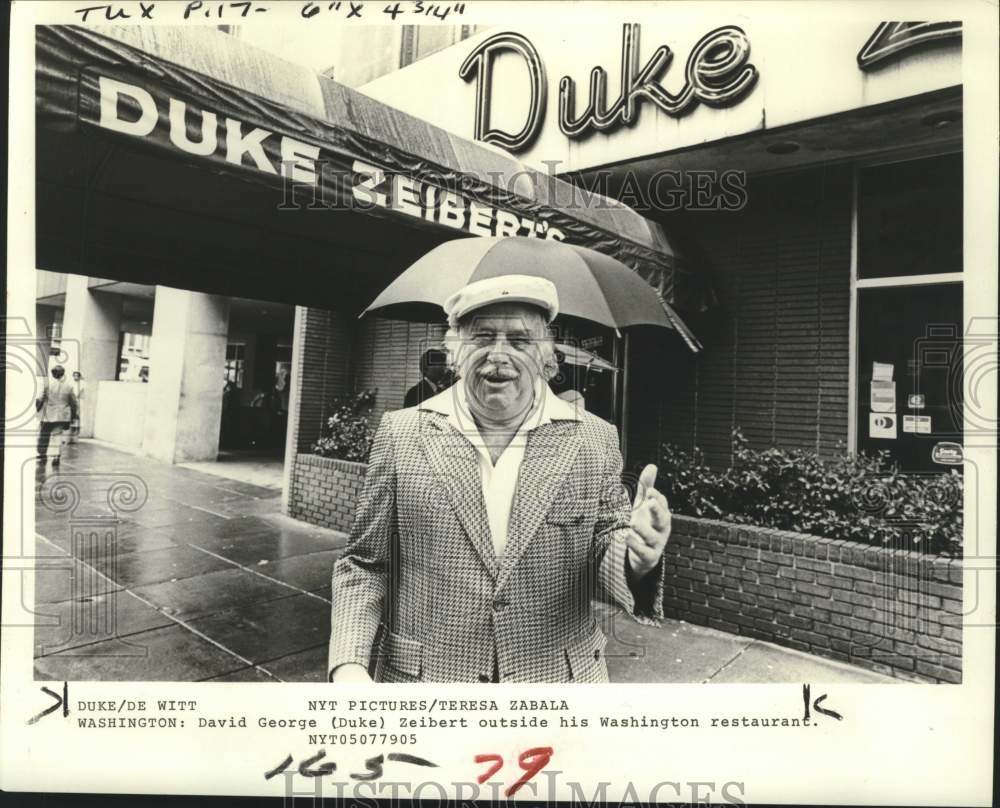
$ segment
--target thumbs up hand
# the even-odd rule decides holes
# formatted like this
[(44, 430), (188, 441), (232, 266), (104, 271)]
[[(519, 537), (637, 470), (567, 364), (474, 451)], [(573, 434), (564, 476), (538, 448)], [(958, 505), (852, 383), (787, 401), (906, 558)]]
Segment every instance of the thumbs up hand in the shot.
[(639, 577), (646, 575), (658, 564), (671, 532), (671, 516), (666, 498), (654, 488), (658, 467), (649, 463), (643, 470), (640, 476), (632, 509), (629, 533), (626, 538), (628, 550), (627, 557), (632, 570)]

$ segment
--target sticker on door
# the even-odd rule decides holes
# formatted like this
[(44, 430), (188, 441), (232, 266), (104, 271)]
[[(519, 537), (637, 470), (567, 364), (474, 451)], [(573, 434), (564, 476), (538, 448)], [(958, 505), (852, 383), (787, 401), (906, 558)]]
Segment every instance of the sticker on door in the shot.
[(870, 438), (893, 439), (897, 439), (897, 421), (895, 413), (870, 413)]

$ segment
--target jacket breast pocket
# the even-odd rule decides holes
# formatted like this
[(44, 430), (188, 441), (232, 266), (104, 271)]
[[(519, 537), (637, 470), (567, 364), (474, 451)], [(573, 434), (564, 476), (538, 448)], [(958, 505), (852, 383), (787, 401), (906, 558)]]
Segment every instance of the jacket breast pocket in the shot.
[(554, 500), (545, 517), (545, 521), (554, 525), (572, 525), (583, 524), (592, 519), (596, 508), (596, 502), (587, 499), (569, 498), (559, 498)]
[(423, 644), (418, 641), (387, 630), (381, 646), (381, 659), (383, 675), (379, 677), (382, 682), (412, 682), (421, 681), (423, 670)]

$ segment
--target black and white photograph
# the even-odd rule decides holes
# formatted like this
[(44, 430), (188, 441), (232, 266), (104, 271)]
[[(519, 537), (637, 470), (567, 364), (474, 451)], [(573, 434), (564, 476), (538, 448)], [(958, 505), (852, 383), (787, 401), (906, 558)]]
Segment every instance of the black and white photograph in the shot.
[[(911, 730), (887, 721), (868, 738), (919, 737), (927, 757), (952, 729), (931, 721), (992, 690), (995, 577), (997, 178), (994, 8), (963, 4), (740, 3), (158, 2), (14, 4), (11, 96), (5, 362), (4, 667), (17, 657), (18, 733), (58, 732), (76, 744), (125, 743), (133, 727), (153, 727), (171, 750), (284, 735), (238, 787), (185, 776), (176, 793), (290, 794), (323, 781), (422, 778), (443, 750), (470, 758), (463, 775), (478, 789), (503, 780), (497, 799), (517, 799), (564, 771), (572, 798), (602, 779), (656, 801), (637, 773), (587, 779), (592, 754), (668, 736), (673, 748), (784, 744), (807, 755), (809, 738), (834, 749), (859, 736), (861, 703), (908, 711)], [(988, 804), (993, 711), (966, 720), (967, 742), (983, 736), (964, 783), (904, 799)], [(736, 803), (821, 799), (801, 782), (754, 791), (742, 765), (703, 794), (685, 784), (671, 799)], [(884, 799), (897, 772), (882, 772), (872, 790), (839, 794), (848, 803)], [(372, 720), (383, 740), (327, 733)], [(332, 762), (349, 748), (370, 774), (356, 776)], [(31, 789), (5, 765), (4, 788)]]

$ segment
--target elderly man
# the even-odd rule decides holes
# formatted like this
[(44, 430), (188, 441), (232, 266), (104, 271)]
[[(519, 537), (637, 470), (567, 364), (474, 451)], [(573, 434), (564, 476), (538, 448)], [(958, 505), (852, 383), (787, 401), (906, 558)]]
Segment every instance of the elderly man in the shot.
[(671, 530), (666, 499), (652, 488), (656, 466), (646, 466), (632, 509), (620, 479), (622, 464), (615, 427), (558, 399), (546, 385), (546, 369), (555, 361), (548, 325), (559, 310), (556, 289), (547, 279), (508, 275), (471, 283), (444, 304), (459, 344), (455, 353), (460, 381), (417, 407), (386, 414), (377, 432), (349, 546), (334, 568), (328, 672), (331, 682), (382, 681), (539, 682), (608, 682), (603, 650), (607, 642), (591, 611), (594, 595), (615, 601), (639, 620), (662, 618), (662, 552)]

